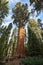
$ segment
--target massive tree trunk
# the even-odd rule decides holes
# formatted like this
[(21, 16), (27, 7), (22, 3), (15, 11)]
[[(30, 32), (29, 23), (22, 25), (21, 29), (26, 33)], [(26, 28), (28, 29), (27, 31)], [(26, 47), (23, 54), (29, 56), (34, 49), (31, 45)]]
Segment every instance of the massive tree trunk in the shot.
[(19, 27), (18, 38), (16, 50), (17, 55), (21, 57), (25, 56), (24, 55), (24, 29), (23, 25)]

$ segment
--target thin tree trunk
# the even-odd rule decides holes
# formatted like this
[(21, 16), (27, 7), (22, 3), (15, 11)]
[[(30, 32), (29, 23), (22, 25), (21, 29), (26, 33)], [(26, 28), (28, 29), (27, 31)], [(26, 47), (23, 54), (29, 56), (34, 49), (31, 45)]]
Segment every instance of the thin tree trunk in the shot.
[(20, 25), (18, 35), (18, 39), (17, 43), (16, 52), (18, 56), (23, 57), (24, 55), (24, 28), (25, 27), (21, 26)]

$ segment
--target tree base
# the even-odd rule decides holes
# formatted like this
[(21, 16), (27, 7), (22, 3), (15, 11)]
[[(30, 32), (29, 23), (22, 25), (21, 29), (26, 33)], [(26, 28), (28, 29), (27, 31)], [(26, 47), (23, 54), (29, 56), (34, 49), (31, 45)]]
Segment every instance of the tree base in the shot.
[(24, 58), (25, 56), (26, 55), (22, 54), (15, 53), (14, 56), (14, 58)]

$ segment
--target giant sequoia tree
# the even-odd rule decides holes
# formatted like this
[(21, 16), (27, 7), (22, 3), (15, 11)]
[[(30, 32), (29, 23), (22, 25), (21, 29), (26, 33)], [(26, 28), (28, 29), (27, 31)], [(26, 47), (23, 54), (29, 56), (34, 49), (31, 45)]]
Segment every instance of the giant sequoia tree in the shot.
[(18, 38), (16, 50), (17, 55), (22, 57), (24, 54), (24, 26), (26, 23), (29, 17), (28, 6), (27, 4), (21, 4), (19, 1), (15, 6), (15, 8), (13, 10), (13, 14), (12, 18), (14, 19), (14, 23), (16, 23), (16, 25), (17, 25), (19, 29), (18, 30)]

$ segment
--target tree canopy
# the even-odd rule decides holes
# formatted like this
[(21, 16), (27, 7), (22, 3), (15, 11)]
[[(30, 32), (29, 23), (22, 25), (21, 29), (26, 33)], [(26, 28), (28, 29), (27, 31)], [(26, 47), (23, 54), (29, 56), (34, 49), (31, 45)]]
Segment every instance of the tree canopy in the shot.
[(14, 19), (14, 23), (16, 23), (19, 27), (20, 24), (25, 25), (25, 24), (27, 21), (29, 17), (28, 5), (27, 4), (23, 4), (19, 2), (15, 5), (15, 8), (13, 8), (13, 14), (12, 18)]

